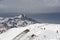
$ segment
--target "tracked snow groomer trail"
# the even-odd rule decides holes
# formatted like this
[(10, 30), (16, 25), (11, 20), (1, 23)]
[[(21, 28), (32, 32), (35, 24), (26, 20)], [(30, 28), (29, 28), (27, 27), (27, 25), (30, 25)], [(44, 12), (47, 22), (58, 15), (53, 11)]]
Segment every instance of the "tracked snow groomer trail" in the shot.
[(12, 39), (15, 40), (20, 40), (20, 38), (22, 38), (25, 34), (29, 32), (29, 29), (24, 30), (22, 33), (18, 34), (15, 38)]
[(29, 31), (26, 27), (22, 27), (20, 28), (13, 28), (4, 33), (0, 34), (0, 40), (9, 40), (7, 39), (12, 40), (18, 39), (25, 35), (25, 34), (29, 32)]

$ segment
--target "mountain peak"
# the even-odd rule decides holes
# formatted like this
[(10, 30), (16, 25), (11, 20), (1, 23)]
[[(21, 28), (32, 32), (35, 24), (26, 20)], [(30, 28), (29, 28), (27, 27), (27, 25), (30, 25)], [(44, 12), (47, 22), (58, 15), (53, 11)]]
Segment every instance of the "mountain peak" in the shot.
[(23, 14), (20, 14), (22, 15), (17, 16), (18, 18), (27, 17)]
[[(22, 14), (18, 16), (15, 16), (15, 17), (9, 18), (7, 17), (7, 18), (4, 18), (2, 17), (2, 18), (0, 18), (0, 24), (1, 26), (0, 27), (4, 28), (3, 30), (5, 30), (5, 27), (6, 29), (14, 28), (14, 27), (24, 27), (31, 24), (34, 24), (38, 22), (30, 18), (27, 17), (24, 14)], [(3, 18), (3, 19), (2, 18)], [(2, 20), (1, 19), (2, 19)], [(1, 28), (0, 28), (1, 29)]]

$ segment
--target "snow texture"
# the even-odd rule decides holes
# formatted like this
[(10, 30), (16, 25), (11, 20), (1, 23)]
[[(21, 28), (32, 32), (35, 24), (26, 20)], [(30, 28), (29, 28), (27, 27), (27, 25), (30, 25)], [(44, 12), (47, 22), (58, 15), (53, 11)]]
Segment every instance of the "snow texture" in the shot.
[(60, 40), (60, 24), (54, 24), (42, 23), (35, 23), (37, 24), (26, 25), (28, 26), (24, 27), (13, 28), (4, 33), (0, 34), (0, 40)]

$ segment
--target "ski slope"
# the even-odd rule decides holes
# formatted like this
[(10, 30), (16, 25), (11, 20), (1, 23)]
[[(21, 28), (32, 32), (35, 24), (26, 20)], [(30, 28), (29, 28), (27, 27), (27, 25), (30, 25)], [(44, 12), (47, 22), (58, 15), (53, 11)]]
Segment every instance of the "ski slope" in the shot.
[(27, 28), (13, 28), (4, 33), (0, 35), (0, 40), (11, 40), (15, 37), (26, 29)]
[(0, 40), (60, 40), (60, 24), (54, 24), (42, 23), (37, 23), (35, 24), (34, 24), (24, 27), (13, 28), (4, 33), (0, 34)]

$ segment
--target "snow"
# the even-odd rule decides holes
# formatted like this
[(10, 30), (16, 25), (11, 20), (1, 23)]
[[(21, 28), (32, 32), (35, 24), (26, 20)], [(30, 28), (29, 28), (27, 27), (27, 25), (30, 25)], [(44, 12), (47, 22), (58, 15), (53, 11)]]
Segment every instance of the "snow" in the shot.
[(0, 20), (3, 20), (3, 17), (0, 17)]
[(13, 28), (4, 33), (0, 35), (0, 40), (11, 40), (16, 36), (25, 30), (27, 28)]
[[(26, 25), (28, 26), (24, 27), (13, 28), (4, 33), (0, 34), (0, 40), (60, 40), (60, 24), (54, 24), (42, 23), (35, 23), (37, 24)], [(30, 31), (25, 31), (28, 29)], [(57, 31), (58, 31), (58, 32), (57, 33)]]

